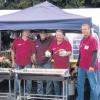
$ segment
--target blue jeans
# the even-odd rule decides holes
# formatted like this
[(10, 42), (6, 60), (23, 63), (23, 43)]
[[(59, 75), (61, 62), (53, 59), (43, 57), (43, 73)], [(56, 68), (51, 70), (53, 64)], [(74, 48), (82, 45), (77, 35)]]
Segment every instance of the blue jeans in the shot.
[[(62, 81), (53, 81), (54, 87), (54, 94), (58, 96), (64, 95), (65, 96), (64, 100), (66, 100), (66, 96), (68, 96), (68, 84), (67, 80), (65, 80), (63, 85), (62, 85)], [(62, 87), (64, 84), (64, 91)], [(64, 94), (61, 93), (65, 92), (64, 93)], [(62, 90), (62, 91), (61, 92), (61, 90)]]
[[(44, 94), (44, 90), (43, 85), (44, 81), (37, 81), (37, 93), (40, 94)], [(46, 81), (46, 94), (49, 95), (51, 94), (52, 88), (52, 81), (48, 80), (50, 81)], [(40, 68), (44, 68), (49, 69), (50, 68), (51, 70), (52, 65), (50, 63), (46, 63), (39, 67)]]
[(61, 82), (59, 81), (53, 81), (54, 86), (54, 90), (55, 94), (56, 95), (60, 96), (61, 94)]
[(98, 100), (98, 96), (97, 83), (98, 85), (97, 78), (97, 73), (96, 72), (92, 72), (88, 70), (84, 70), (80, 68), (78, 70), (77, 86), (77, 89), (78, 95), (76, 100), (84, 100), (84, 89), (85, 79), (88, 78), (90, 85), (91, 91), (90, 96), (90, 100)]
[[(60, 81), (53, 81), (54, 87), (54, 91), (55, 93), (54, 94), (59, 96), (62, 95), (63, 95), (62, 93), (65, 92), (64, 93), (64, 97), (65, 96), (64, 100), (66, 100), (66, 94), (68, 97), (68, 83), (66, 79), (64, 82), (64, 85), (62, 82)], [(63, 92), (63, 88), (60, 87), (62, 87), (62, 83), (64, 86), (64, 90)], [(67, 88), (66, 89), (66, 87), (67, 87)], [(61, 91), (62, 89), (62, 92)]]
[(98, 69), (97, 74), (98, 86), (98, 96), (99, 100), (100, 100), (100, 69), (99, 71)]
[[(32, 88), (32, 81), (31, 80), (27, 80), (26, 82), (26, 86), (25, 91), (26, 93), (30, 93)], [(18, 78), (18, 74), (16, 74), (15, 83), (16, 87), (15, 92), (16, 90), (16, 96), (19, 95), (19, 87), (20, 83), (19, 85), (20, 81)], [(16, 65), (16, 69), (19, 70), (24, 68), (22, 67), (18, 65)], [(32, 66), (31, 65), (27, 65), (25, 66), (23, 67), (25, 68), (32, 68)]]

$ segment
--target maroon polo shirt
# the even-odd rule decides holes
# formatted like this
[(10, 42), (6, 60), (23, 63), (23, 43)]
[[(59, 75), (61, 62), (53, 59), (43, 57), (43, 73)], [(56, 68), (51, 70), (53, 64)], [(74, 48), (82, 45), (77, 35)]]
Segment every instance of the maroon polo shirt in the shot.
[(49, 51), (53, 52), (54, 66), (54, 68), (63, 69), (65, 69), (69, 67), (69, 56), (64, 56), (66, 57), (59, 56), (58, 50), (63, 49), (65, 49), (67, 51), (72, 51), (72, 48), (70, 43), (69, 42), (69, 41), (64, 40), (61, 44), (57, 44), (57, 41), (56, 40), (52, 42), (52, 43), (48, 49)]
[(98, 48), (97, 42), (95, 38), (90, 35), (86, 38), (83, 38), (81, 41), (79, 49), (80, 49), (80, 60), (79, 64), (80, 68), (87, 70), (88, 70), (91, 65), (91, 60), (93, 51), (96, 51)]
[(45, 52), (48, 48), (49, 47), (51, 42), (53, 39), (53, 37), (50, 37), (46, 38), (46, 39), (41, 41), (40, 39), (37, 39), (35, 42), (36, 56), (36, 58), (37, 64), (41, 64), (39, 65), (43, 64), (47, 63), (47, 62), (49, 58), (45, 57)]
[(15, 52), (15, 63), (19, 65), (23, 66), (31, 64), (31, 57), (34, 52), (35, 54), (35, 47), (33, 41), (30, 39), (25, 40), (25, 41), (20, 37), (19, 37), (15, 39), (13, 43), (12, 48)]

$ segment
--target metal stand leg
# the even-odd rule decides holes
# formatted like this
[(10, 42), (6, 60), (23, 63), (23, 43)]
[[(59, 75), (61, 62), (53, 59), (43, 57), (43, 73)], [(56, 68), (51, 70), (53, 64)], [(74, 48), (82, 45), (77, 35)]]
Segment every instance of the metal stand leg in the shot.
[(65, 96), (64, 93), (65, 95), (64, 87), (65, 89), (64, 80), (63, 83), (63, 95), (62, 93), (63, 97), (62, 96), (63, 100), (64, 100)]
[(14, 98), (16, 98), (16, 83), (14, 78)]
[(25, 100), (26, 95), (25, 94), (25, 79), (24, 81), (24, 100)]
[(64, 80), (63, 83), (63, 100), (68, 100), (68, 80)]
[(21, 80), (19, 80), (19, 92), (20, 100), (21, 100)]
[(66, 94), (65, 93), (66, 100), (68, 100), (68, 80), (69, 79), (65, 80), (65, 82)]
[(11, 98), (11, 80), (9, 80), (9, 95)]

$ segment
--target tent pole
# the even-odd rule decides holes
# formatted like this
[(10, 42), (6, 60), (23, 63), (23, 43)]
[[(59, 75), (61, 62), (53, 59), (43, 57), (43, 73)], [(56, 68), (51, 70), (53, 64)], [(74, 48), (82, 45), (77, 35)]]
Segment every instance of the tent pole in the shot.
[(2, 43), (1, 38), (1, 30), (0, 33), (0, 53), (1, 51), (1, 41)]

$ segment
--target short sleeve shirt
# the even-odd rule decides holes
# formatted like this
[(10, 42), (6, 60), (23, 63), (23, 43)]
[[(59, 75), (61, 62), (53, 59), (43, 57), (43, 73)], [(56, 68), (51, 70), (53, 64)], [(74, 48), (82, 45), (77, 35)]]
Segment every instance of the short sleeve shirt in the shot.
[(80, 68), (85, 69), (87, 70), (87, 68), (88, 70), (91, 65), (91, 60), (93, 51), (97, 51), (98, 47), (96, 39), (90, 35), (85, 39), (84, 37), (81, 41), (79, 49), (80, 47), (80, 63), (79, 64)]
[(24, 41), (21, 37), (19, 37), (15, 39), (13, 43), (12, 48), (15, 52), (15, 63), (19, 65), (23, 66), (31, 64), (31, 57), (34, 52), (35, 54), (35, 47), (33, 41), (30, 39)]
[(54, 41), (53, 41), (48, 49), (49, 51), (53, 52), (54, 66), (53, 64), (54, 68), (63, 69), (65, 69), (69, 67), (69, 56), (64, 56), (66, 57), (59, 56), (58, 51), (58, 50), (63, 49), (65, 49), (67, 51), (72, 51), (72, 48), (70, 43), (68, 42), (70, 41), (65, 40), (60, 44), (58, 45), (56, 40)]

